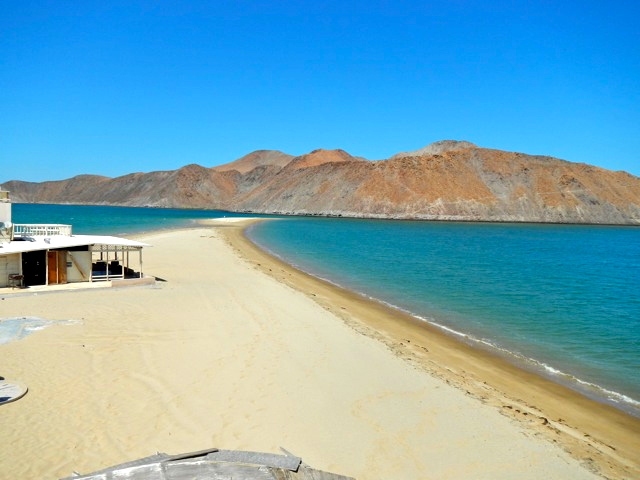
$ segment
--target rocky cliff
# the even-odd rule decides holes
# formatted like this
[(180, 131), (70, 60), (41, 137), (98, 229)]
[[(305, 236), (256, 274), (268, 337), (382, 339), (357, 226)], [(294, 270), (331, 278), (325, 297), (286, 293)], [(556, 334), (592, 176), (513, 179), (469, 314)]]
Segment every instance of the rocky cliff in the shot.
[(467, 142), (441, 141), (414, 152), (399, 153), (387, 160), (367, 161), (340, 150), (319, 150), (297, 157), (274, 151), (257, 151), (229, 164), (211, 168), (191, 164), (175, 171), (139, 173), (113, 178), (84, 175), (61, 181), (37, 183), (14, 181), (4, 183), (4, 188), (11, 191), (14, 202), (94, 204), (216, 209), (249, 212), (382, 218), (612, 224), (640, 224), (640, 179), (625, 172), (614, 172), (593, 166), (546, 157), (481, 148)]

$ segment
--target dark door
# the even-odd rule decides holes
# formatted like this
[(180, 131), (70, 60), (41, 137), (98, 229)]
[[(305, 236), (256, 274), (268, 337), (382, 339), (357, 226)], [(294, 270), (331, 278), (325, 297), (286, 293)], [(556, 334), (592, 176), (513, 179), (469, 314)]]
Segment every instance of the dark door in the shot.
[(43, 285), (46, 283), (46, 251), (40, 251), (26, 252), (22, 254), (22, 267), (24, 278), (24, 286)]

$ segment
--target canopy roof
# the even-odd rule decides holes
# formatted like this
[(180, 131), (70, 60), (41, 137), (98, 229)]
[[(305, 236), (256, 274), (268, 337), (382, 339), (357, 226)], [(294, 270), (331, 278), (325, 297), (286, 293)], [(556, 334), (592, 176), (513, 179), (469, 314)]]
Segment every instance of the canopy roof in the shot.
[(117, 247), (118, 250), (137, 250), (150, 245), (136, 241), (119, 237), (95, 235), (79, 235), (65, 236), (61, 235), (46, 237), (40, 236), (26, 237), (6, 243), (0, 243), (0, 256), (33, 251), (55, 249), (61, 249), (84, 246), (99, 246), (101, 250), (105, 250), (105, 247)]

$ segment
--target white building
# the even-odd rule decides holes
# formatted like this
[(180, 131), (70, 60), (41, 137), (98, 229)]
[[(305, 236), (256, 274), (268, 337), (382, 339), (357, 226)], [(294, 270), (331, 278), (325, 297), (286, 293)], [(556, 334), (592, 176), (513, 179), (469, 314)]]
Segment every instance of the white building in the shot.
[(105, 281), (122, 284), (129, 283), (147, 283), (140, 280), (145, 278), (142, 272), (142, 250), (147, 244), (119, 237), (90, 235), (72, 235), (72, 225), (48, 224), (12, 224), (11, 205), (8, 192), (0, 190), (0, 287), (20, 286), (55, 285), (70, 283)]

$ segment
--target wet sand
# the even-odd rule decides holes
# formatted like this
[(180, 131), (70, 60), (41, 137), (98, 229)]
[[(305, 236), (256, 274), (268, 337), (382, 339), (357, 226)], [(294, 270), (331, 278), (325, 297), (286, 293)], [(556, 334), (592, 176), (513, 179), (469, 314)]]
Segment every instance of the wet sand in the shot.
[(20, 340), (0, 346), (0, 375), (26, 383), (30, 392), (20, 400), (0, 407), (0, 478), (58, 478), (76, 471), (84, 473), (161, 451), (172, 454), (212, 447), (277, 452), (281, 445), (315, 467), (363, 479), (527, 478), (598, 478), (597, 470), (612, 478), (638, 477), (639, 421), (516, 368), (481, 351), (474, 350), (398, 312), (304, 274), (263, 253), (243, 237), (243, 222), (217, 221), (218, 226), (152, 233), (143, 239), (154, 246), (144, 250), (145, 273), (165, 279), (154, 286), (61, 292), (21, 296), (0, 296), (0, 318), (24, 315), (77, 322), (49, 327)]

